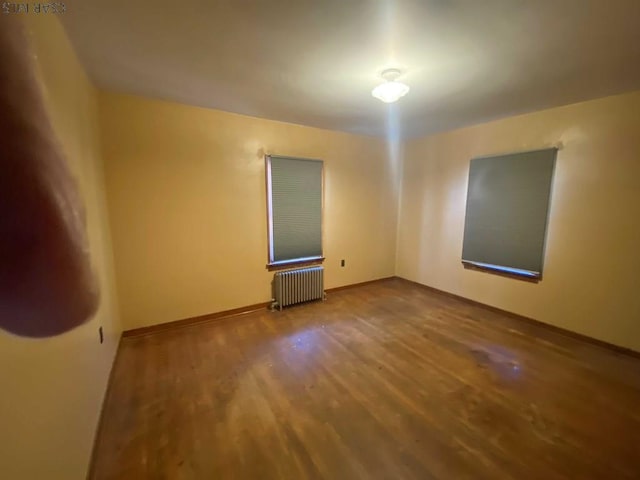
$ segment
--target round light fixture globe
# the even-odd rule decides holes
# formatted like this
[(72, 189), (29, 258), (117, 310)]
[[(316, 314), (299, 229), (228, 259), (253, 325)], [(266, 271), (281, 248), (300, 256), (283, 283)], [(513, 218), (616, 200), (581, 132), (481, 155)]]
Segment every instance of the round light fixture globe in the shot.
[(393, 103), (408, 93), (410, 89), (408, 85), (394, 80), (402, 73), (397, 69), (388, 69), (383, 71), (381, 75), (386, 81), (386, 82), (379, 85), (372, 90), (372, 96), (386, 103)]

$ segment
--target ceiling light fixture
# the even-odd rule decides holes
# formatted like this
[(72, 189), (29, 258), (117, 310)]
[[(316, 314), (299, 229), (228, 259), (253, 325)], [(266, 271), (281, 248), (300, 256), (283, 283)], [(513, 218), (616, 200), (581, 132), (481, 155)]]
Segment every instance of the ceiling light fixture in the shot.
[(372, 90), (372, 96), (386, 103), (393, 103), (408, 93), (410, 89), (408, 85), (394, 80), (399, 77), (401, 73), (398, 69), (393, 68), (384, 70), (381, 75), (386, 81), (386, 82), (379, 85)]

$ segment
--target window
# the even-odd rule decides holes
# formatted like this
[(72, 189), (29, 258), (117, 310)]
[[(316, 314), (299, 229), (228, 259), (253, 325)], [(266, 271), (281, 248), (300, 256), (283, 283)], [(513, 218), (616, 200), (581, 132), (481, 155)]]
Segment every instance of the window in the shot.
[(275, 156), (266, 156), (269, 258), (268, 267), (273, 268), (290, 266), (301, 263), (318, 263), (323, 260), (322, 245), (323, 168), (323, 161)]
[(486, 270), (526, 279), (539, 280), (542, 275), (546, 230), (552, 180), (557, 148), (472, 159), (470, 165), (462, 259), (464, 267)]

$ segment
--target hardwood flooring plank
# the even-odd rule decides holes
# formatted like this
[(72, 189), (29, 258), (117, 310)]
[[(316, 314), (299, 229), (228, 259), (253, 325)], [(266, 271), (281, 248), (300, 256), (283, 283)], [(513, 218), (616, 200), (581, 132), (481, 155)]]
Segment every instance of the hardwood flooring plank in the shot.
[(93, 480), (185, 479), (332, 479), (461, 479), (486, 480), (640, 479), (640, 360), (491, 310), (392, 279), (332, 293), (326, 302), (311, 303), (277, 312), (264, 311), (123, 339), (114, 370), (94, 459)]

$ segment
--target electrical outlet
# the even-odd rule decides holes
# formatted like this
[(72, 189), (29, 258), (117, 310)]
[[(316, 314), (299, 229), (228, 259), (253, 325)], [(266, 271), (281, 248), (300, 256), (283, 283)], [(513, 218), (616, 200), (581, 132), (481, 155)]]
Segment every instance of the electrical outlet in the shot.
[(101, 325), (99, 328), (99, 339), (101, 344), (103, 343), (104, 339), (103, 333), (103, 329)]
[(341, 267), (344, 267), (345, 265), (345, 261), (343, 258), (341, 261)]

